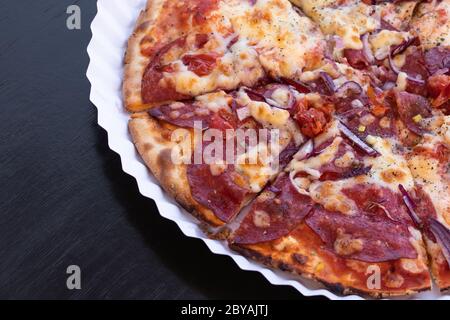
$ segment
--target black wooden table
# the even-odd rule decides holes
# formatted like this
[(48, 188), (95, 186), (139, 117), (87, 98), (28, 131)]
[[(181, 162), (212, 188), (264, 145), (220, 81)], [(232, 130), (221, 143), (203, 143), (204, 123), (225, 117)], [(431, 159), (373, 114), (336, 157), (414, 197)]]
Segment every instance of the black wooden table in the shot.
[[(84, 75), (89, 62), (86, 49), (91, 37), (90, 24), (96, 13), (96, 0), (1, 0), (0, 5), (0, 113), (1, 117), (0, 150), (0, 298), (97, 299), (228, 299), (237, 298), (259, 299), (302, 298), (293, 288), (272, 286), (259, 273), (241, 271), (230, 258), (212, 254), (201, 241), (185, 237), (174, 223), (166, 220), (159, 215), (154, 202), (140, 195), (135, 180), (122, 171), (119, 156), (108, 148), (106, 133), (97, 124), (95, 107), (89, 101), (90, 84)], [(66, 28), (66, 9), (72, 3), (81, 7), (82, 29), (71, 31)], [(81, 290), (68, 290), (66, 286), (68, 265), (78, 265), (81, 269)]]

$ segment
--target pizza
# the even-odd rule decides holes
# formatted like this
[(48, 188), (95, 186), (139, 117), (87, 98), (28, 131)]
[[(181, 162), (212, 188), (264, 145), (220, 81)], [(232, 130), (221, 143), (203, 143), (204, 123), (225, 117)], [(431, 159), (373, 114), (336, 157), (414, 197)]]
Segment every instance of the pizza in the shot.
[(358, 293), (375, 297), (409, 295), (435, 287), (444, 292), (450, 286), (450, 1), (296, 0), (149, 0), (139, 17), (127, 46), (123, 87), (124, 105), (130, 113), (129, 129), (137, 150), (161, 186), (182, 206), (199, 220), (199, 225), (211, 238), (226, 242), (236, 252), (273, 268), (318, 281), (339, 294)]

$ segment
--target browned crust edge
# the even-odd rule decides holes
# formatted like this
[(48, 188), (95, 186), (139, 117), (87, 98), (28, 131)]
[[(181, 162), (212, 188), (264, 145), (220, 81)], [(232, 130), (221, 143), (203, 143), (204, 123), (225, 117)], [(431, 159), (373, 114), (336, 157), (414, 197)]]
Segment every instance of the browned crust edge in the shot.
[(182, 164), (178, 165), (174, 164), (171, 159), (171, 153), (175, 143), (166, 139), (162, 136), (163, 129), (158, 122), (146, 113), (137, 113), (132, 115), (129, 124), (129, 130), (134, 143), (139, 153), (147, 166), (156, 178), (165, 191), (179, 203), (189, 212), (199, 219), (213, 226), (221, 226), (225, 223), (217, 218), (212, 211), (206, 208), (193, 199), (187, 179), (186, 169), (186, 165)]
[(151, 104), (146, 104), (142, 101), (141, 90), (141, 85), (144, 72), (150, 62), (150, 58), (142, 55), (140, 45), (142, 40), (150, 31), (154, 27), (161, 10), (164, 4), (167, 0), (148, 0), (146, 7), (140, 14), (138, 18), (133, 32), (128, 41), (124, 61), (124, 75), (122, 87), (122, 91), (125, 107), (130, 112), (139, 112), (147, 110), (154, 106), (168, 103), (164, 102)]
[(431, 287), (423, 288), (416, 290), (406, 290), (403, 292), (394, 292), (390, 291), (382, 292), (375, 292), (368, 290), (362, 290), (359, 288), (355, 288), (343, 285), (339, 283), (333, 283), (329, 282), (325, 279), (317, 277), (315, 274), (305, 271), (299, 271), (298, 268), (294, 268), (290, 265), (272, 258), (254, 250), (234, 244), (229, 244), (230, 248), (248, 258), (256, 261), (271, 268), (275, 268), (291, 274), (320, 282), (327, 288), (334, 293), (340, 295), (348, 295), (355, 294), (378, 299), (387, 297), (406, 296), (429, 290), (431, 289)]

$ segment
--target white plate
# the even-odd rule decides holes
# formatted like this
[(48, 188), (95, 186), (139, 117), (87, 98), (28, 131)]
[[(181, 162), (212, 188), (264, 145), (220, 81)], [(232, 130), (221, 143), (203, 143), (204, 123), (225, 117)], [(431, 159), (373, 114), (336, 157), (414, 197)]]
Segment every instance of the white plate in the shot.
[[(130, 115), (124, 111), (121, 92), (123, 68), (123, 58), (127, 40), (131, 33), (140, 10), (145, 7), (146, 0), (98, 0), (98, 12), (91, 26), (93, 36), (88, 48), (90, 62), (87, 72), (87, 76), (92, 86), (90, 98), (98, 110), (98, 124), (108, 132), (109, 147), (120, 155), (122, 163), (123, 170), (135, 178), (142, 195), (154, 199), (162, 216), (175, 222), (186, 236), (202, 239), (213, 253), (230, 256), (241, 269), (261, 272), (270, 283), (277, 285), (288, 285), (294, 287), (305, 296), (324, 296), (330, 299), (364, 299), (356, 295), (342, 297), (331, 292), (318, 283), (305, 279), (299, 279), (289, 274), (272, 270), (233, 252), (227, 246), (225, 242), (215, 241), (207, 238), (197, 226), (197, 221), (180, 207), (173, 199), (164, 193), (146, 167), (136, 151), (129, 135), (127, 125)], [(445, 296), (436, 291), (417, 294), (409, 299), (450, 299), (449, 295)]]

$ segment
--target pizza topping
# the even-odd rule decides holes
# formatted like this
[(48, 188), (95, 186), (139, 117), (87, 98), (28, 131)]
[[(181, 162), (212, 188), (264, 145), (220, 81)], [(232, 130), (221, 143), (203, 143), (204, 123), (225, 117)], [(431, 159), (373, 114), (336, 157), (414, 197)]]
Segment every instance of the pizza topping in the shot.
[(339, 123), (339, 129), (344, 136), (354, 143), (357, 147), (368, 155), (374, 157), (378, 156), (379, 154), (377, 151), (368, 145), (358, 137), (347, 127), (342, 123)]
[(431, 109), (429, 103), (427, 99), (421, 96), (405, 92), (395, 92), (396, 104), (397, 109), (399, 117), (409, 130), (418, 135), (422, 135), (424, 132), (422, 128), (418, 122), (413, 119), (419, 115), (423, 118), (427, 118), (431, 116)]
[(396, 65), (393, 59), (392, 55), (389, 55), (389, 65), (392, 71), (394, 71), (397, 75), (402, 74), (404, 75), (407, 80), (414, 82), (421, 85), (425, 84), (425, 80), (421, 78), (419, 78), (420, 74), (416, 77), (413, 76), (401, 71), (400, 70)]
[(299, 93), (307, 94), (312, 92), (312, 89), (306, 84), (302, 82), (291, 79), (285, 78), (281, 78), (280, 80), (285, 83), (291, 86), (296, 89)]
[(450, 76), (442, 74), (436, 74), (428, 79), (428, 87), (430, 94), (433, 99), (432, 102), (432, 106), (438, 108), (443, 108), (449, 104), (450, 96)]
[(273, 106), (284, 109), (290, 109), (295, 105), (296, 101), (294, 94), (291, 89), (287, 86), (283, 85), (269, 85), (265, 87), (264, 97), (266, 102)]
[(357, 97), (363, 93), (363, 89), (360, 84), (354, 81), (347, 81), (337, 89), (336, 90), (335, 96), (339, 98)]
[(209, 120), (211, 117), (209, 112), (206, 108), (201, 110), (203, 111), (197, 112), (200, 108), (193, 102), (190, 103), (177, 103), (170, 105), (165, 105), (158, 107), (152, 108), (149, 112), (150, 115), (156, 118), (181, 127), (190, 128), (194, 128), (195, 123), (196, 121), (201, 122), (203, 129), (207, 129)]
[(368, 61), (365, 53), (364, 50), (349, 49), (345, 49), (344, 52), (344, 56), (349, 64), (351, 66), (357, 69), (366, 69), (369, 65), (370, 67), (370, 62)]
[(298, 193), (290, 181), (288, 175), (285, 174), (278, 177), (272, 186), (268, 187), (258, 199), (253, 204), (250, 211), (232, 237), (232, 242), (238, 244), (254, 244), (278, 239), (290, 233), (309, 213), (312, 209), (312, 203), (309, 197)]
[(158, 119), (181, 127), (190, 128), (194, 128), (196, 123), (200, 122), (202, 130), (213, 128), (221, 130), (232, 129), (236, 127), (238, 122), (237, 115), (231, 112), (229, 105), (232, 97), (221, 91), (197, 97), (195, 101), (185, 102), (184, 103), (178, 102), (167, 105), (151, 108), (149, 112), (150, 115)]
[(422, 221), (418, 214), (417, 214), (415, 210), (416, 206), (412, 199), (406, 190), (403, 185), (399, 184), (399, 189), (402, 194), (402, 198), (404, 203), (408, 210), (408, 212), (412, 220), (418, 227), (422, 225)]
[(309, 158), (312, 154), (314, 150), (314, 140), (312, 139), (310, 139), (301, 147), (295, 155), (294, 158), (295, 160), (300, 161)]
[(344, 214), (317, 208), (306, 219), (306, 223), (322, 240), (330, 250), (343, 257), (368, 262), (380, 262), (394, 260), (402, 258), (408, 258), (413, 259), (417, 257), (417, 252), (411, 244), (409, 240), (410, 236), (408, 229), (405, 225), (398, 223), (384, 217), (372, 216), (361, 214), (348, 216)]
[(247, 196), (250, 192), (247, 188), (241, 186), (238, 182), (237, 174), (232, 166), (228, 166), (226, 170), (217, 175), (212, 174), (209, 164), (193, 164), (187, 166), (187, 175), (192, 196), (196, 201), (213, 211), (216, 216), (223, 221), (227, 222), (237, 214), (241, 208)]
[(319, 77), (315, 80), (308, 83), (308, 85), (311, 89), (313, 92), (317, 92), (323, 95), (330, 96), (334, 94), (336, 89), (333, 80), (328, 73), (322, 71), (320, 72), (319, 73)]
[(426, 66), (430, 74), (433, 75), (439, 72), (448, 73), (450, 68), (450, 47), (442, 47), (438, 46), (440, 47), (435, 47), (429, 50), (425, 54), (425, 60)]
[(337, 254), (342, 256), (346, 256), (358, 253), (358, 252), (362, 251), (363, 247), (363, 241), (360, 239), (356, 239), (352, 238), (352, 236), (348, 234), (344, 234), (344, 230), (340, 229), (337, 229), (337, 236), (333, 246), (334, 250)]
[(204, 54), (188, 55), (183, 56), (182, 61), (188, 68), (188, 70), (193, 72), (199, 76), (205, 76), (210, 74), (214, 69), (216, 65), (217, 60), (220, 56), (219, 54), (212, 53), (208, 54)]
[(307, 137), (312, 138), (318, 135), (323, 132), (328, 121), (327, 120), (323, 112), (314, 108), (311, 108), (305, 111), (297, 113), (294, 117), (300, 127), (301, 132)]
[(173, 84), (163, 80), (165, 71), (169, 71), (166, 66), (163, 65), (163, 57), (172, 50), (183, 47), (186, 42), (186, 38), (180, 38), (162, 47), (153, 57), (146, 69), (143, 75), (141, 92), (142, 90), (142, 99), (144, 103), (159, 102), (174, 100), (185, 100), (190, 97), (188, 96), (177, 92)]
[(440, 222), (436, 219), (432, 218), (430, 222), (430, 229), (431, 231), (434, 235), (441, 248), (443, 254), (449, 266), (450, 266), (450, 230)]

